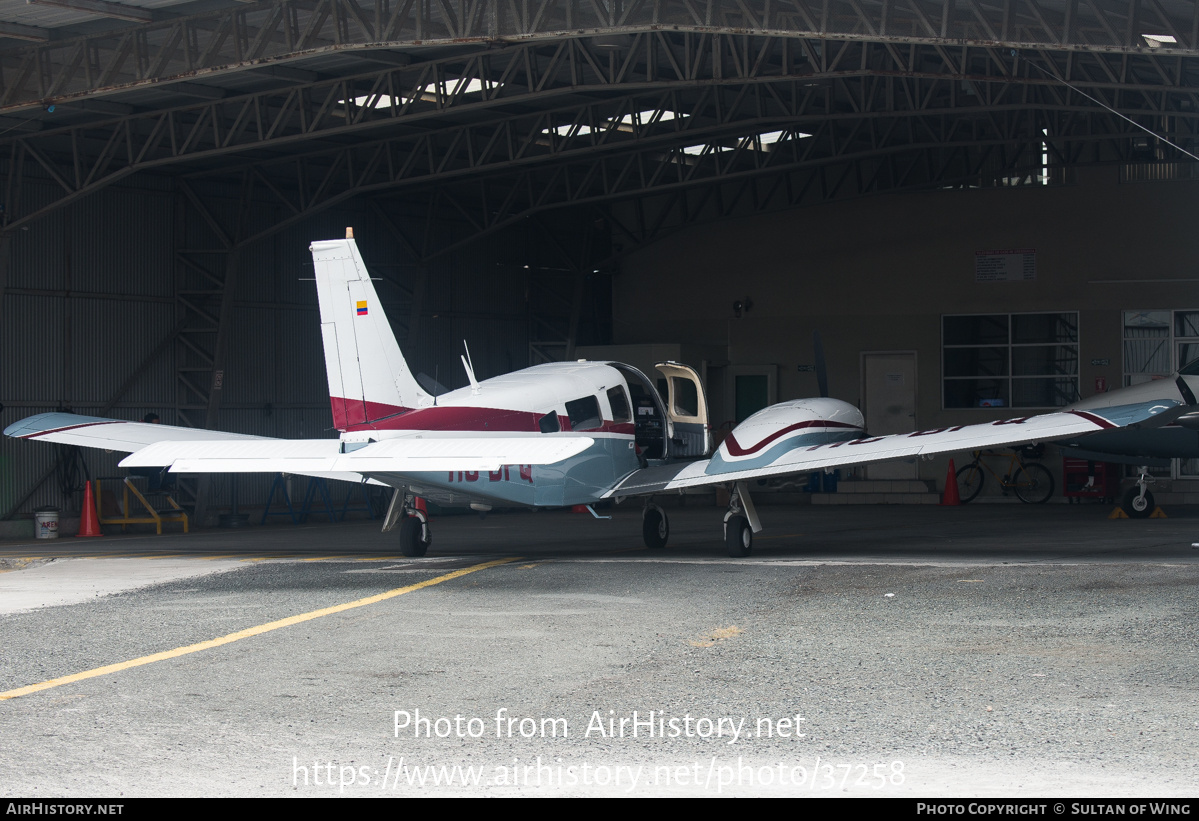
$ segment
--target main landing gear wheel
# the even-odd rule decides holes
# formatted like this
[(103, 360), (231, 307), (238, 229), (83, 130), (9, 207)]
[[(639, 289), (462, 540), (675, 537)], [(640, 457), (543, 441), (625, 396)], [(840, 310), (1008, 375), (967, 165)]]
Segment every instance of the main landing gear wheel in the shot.
[(660, 549), (665, 547), (669, 536), (669, 524), (667, 516), (660, 508), (650, 507), (645, 510), (643, 517), (643, 539), (646, 546), (651, 549)]
[(431, 531), (426, 538), (426, 525), (417, 516), (405, 516), (400, 525), (400, 551), (404, 556), (413, 557), (424, 557), (432, 540)]
[(1149, 517), (1155, 508), (1154, 497), (1147, 489), (1142, 497), (1139, 492), (1139, 487), (1133, 486), (1124, 495), (1121, 506), (1130, 518), (1140, 519)]
[(744, 557), (750, 555), (752, 548), (753, 532), (747, 519), (743, 516), (733, 516), (725, 523), (725, 537), (728, 554), (732, 557)]

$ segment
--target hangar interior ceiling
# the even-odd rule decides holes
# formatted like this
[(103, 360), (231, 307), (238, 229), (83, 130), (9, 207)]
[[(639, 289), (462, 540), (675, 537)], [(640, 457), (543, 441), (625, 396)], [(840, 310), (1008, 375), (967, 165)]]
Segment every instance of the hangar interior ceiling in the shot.
[[(139, 0), (0, 0), (0, 298), (8, 339), (70, 334), (70, 318), (128, 298), (146, 309), (125, 321), (155, 331), (108, 354), (108, 382), (54, 398), (31, 389), (37, 373), (72, 360), (27, 344), (33, 366), (5, 379), (6, 422), (40, 404), (102, 414), (116, 407), (171, 408), (179, 425), (244, 428), (230, 413), (251, 408), (318, 413), (324, 393), (320, 377), (294, 389), (232, 402), (224, 394), (237, 379), (268, 384), (297, 347), (309, 352), (304, 366), (320, 369), (319, 352), (301, 321), (268, 358), (241, 355), (267, 320), (312, 310), (313, 296), (296, 287), (306, 244), (357, 220), (365, 253), (390, 292), (390, 316), (401, 338), (421, 339), (446, 316), (480, 329), (498, 318), (507, 330), (491, 339), (497, 370), (572, 356), (575, 346), (609, 341), (608, 284), (622, 257), (693, 224), (904, 190), (1067, 184), (1078, 166), (1109, 163), (1146, 178), (1193, 178), (1199, 101), (1199, 4), (1182, 0), (272, 0), (261, 2)], [(0, 517), (53, 500), (54, 456), (31, 457), (5, 440), (6, 475)], [(71, 274), (89, 248), (154, 272), (137, 288), (121, 263), (104, 266), (103, 280), (82, 289)], [(415, 371), (450, 371), (461, 327), (413, 354)], [(161, 387), (130, 399), (152, 372)], [(117, 346), (95, 330), (90, 346)], [(44, 309), (66, 314), (46, 324)]]

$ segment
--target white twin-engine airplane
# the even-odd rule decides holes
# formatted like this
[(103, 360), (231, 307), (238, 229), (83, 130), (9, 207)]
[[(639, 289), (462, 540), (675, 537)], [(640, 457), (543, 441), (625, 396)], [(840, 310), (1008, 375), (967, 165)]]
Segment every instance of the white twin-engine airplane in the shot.
[(747, 556), (761, 524), (747, 489), (748, 480), (884, 461), (1071, 437), (1118, 428), (1164, 425), (1189, 409), (1182, 400), (1162, 399), (885, 436), (868, 436), (861, 411), (848, 403), (830, 398), (797, 399), (773, 405), (743, 420), (712, 453), (704, 388), (695, 370), (672, 361), (656, 365), (667, 381), (667, 397), (637, 368), (614, 362), (552, 362), (478, 382), (468, 357), (462, 359), (471, 385), (436, 397), (422, 389), (405, 362), (350, 231), (346, 239), (312, 243), (334, 426), (341, 432), (337, 439), (285, 440), (58, 413), (39, 414), (7, 427), (8, 436), (130, 452), (122, 467), (162, 467), (178, 473), (282, 472), (388, 485), (397, 488), (383, 530), (399, 527), (402, 554), (423, 557), (432, 539), (428, 518), (417, 497), (444, 503), (469, 502), (479, 511), (498, 505), (541, 507), (589, 505), (607, 498), (644, 497), (643, 536), (648, 548), (665, 547), (669, 533), (668, 518), (653, 496), (696, 486), (723, 485), (730, 491), (730, 506), (724, 517), (725, 542), (731, 556)]

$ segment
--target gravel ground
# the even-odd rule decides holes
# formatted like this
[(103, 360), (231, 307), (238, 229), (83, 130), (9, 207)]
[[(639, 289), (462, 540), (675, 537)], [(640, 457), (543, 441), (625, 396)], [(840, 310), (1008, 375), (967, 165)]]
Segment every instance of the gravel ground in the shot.
[[(587, 526), (574, 544), (522, 537), (524, 558), (389, 599), (217, 647), (0, 702), (0, 796), (227, 795), (638, 795), (1190, 796), (1198, 782), (1196, 690), (1199, 638), (1194, 618), (1199, 567), (1179, 520), (1168, 530), (1110, 530), (1114, 543), (1080, 542), (1091, 521), (1076, 514), (1046, 539), (1058, 552), (1033, 561), (977, 553), (978, 538), (946, 545), (943, 523), (888, 513), (890, 556), (860, 513), (849, 531), (823, 512), (780, 523), (779, 536), (803, 529), (808, 548), (762, 541), (753, 561), (724, 559), (711, 545), (710, 512), (674, 514), (678, 547), (656, 554), (635, 550), (627, 537), (592, 543)], [(167, 650), (434, 578), (499, 556), (520, 518), (446, 525), (429, 560), (277, 560), (132, 590), (80, 603), (0, 616), (0, 691)], [(317, 528), (292, 537), (320, 552), (333, 530)], [(455, 538), (470, 532), (484, 553), (455, 551)], [(431, 721), (396, 731), (396, 713)], [(1077, 542), (1078, 554), (1062, 558), (1061, 546)], [(446, 766), (455, 781), (433, 785)]]

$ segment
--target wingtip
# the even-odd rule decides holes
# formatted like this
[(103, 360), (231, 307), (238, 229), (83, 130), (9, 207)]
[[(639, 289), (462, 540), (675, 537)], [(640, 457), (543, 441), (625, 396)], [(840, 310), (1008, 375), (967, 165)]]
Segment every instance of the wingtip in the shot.
[(26, 438), (67, 428), (72, 428), (103, 424), (111, 424), (126, 421), (107, 418), (85, 416), (76, 414), (56, 411), (51, 411), (28, 417), (11, 424), (4, 429), (4, 435), (15, 438)]
[(4, 436), (19, 438), (35, 433), (45, 431), (55, 426), (46, 423), (49, 419), (61, 415), (54, 412), (47, 412), (24, 418), (7, 426), (3, 430)]

